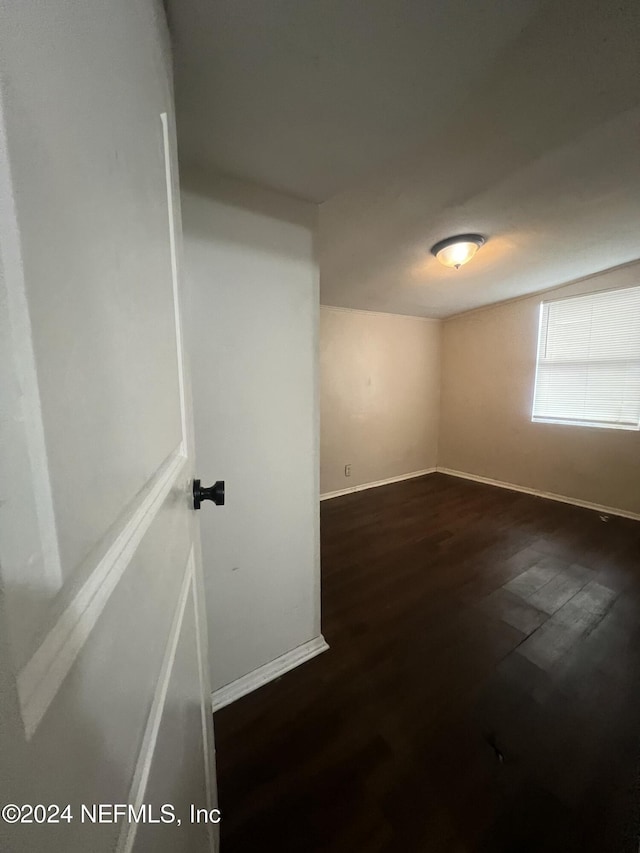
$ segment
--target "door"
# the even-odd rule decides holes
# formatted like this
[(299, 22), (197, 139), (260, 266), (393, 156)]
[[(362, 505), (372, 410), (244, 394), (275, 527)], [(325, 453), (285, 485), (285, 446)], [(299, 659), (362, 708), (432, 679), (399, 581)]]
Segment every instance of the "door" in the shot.
[(216, 843), (215, 785), (205, 619), (202, 608), (199, 533), (191, 495), (193, 467), (190, 405), (181, 331), (180, 256), (181, 233), (174, 137), (172, 91), (164, 21), (154, 0), (91, 0), (48, 4), (28, 0), (0, 6), (0, 765), (0, 849), (13, 852), (81, 853), (107, 851), (209, 851)]

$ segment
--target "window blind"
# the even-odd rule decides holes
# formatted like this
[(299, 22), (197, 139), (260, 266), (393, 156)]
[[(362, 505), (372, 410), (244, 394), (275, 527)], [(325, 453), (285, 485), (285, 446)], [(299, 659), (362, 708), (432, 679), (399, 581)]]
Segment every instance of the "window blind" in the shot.
[(545, 302), (541, 305), (536, 376), (532, 420), (589, 426), (628, 429), (640, 429), (640, 286)]

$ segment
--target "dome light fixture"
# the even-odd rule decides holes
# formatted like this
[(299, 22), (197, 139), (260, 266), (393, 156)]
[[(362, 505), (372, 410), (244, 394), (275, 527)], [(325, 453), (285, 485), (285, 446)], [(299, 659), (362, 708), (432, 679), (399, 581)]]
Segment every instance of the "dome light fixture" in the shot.
[(445, 266), (458, 269), (472, 259), (478, 250), (485, 242), (485, 238), (477, 234), (464, 234), (444, 239), (435, 244), (431, 250), (432, 254)]

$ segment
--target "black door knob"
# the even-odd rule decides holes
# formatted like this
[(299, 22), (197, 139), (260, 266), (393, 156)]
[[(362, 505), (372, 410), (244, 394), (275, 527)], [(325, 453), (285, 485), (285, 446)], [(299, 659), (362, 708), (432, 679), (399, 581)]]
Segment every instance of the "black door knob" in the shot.
[(202, 487), (200, 479), (195, 479), (193, 483), (193, 491), (194, 509), (200, 509), (201, 501), (210, 500), (216, 505), (220, 506), (225, 504), (225, 485), (224, 481), (216, 481), (211, 487)]

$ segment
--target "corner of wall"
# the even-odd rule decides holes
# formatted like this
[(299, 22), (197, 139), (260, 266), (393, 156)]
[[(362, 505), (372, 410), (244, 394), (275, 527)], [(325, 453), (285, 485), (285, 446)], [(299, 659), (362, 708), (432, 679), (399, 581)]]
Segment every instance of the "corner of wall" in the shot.
[(442, 414), (442, 397), (443, 375), (443, 366), (444, 362), (443, 355), (443, 346), (444, 320), (438, 320), (438, 373), (439, 379), (438, 383), (437, 402), (436, 435), (436, 456), (434, 463), (436, 470), (440, 462), (441, 428)]
[(311, 231), (312, 235), (312, 262), (314, 266), (314, 298), (312, 314), (313, 327), (312, 332), (314, 387), (313, 399), (314, 403), (313, 421), (314, 443), (314, 476), (313, 480), (314, 500), (317, 508), (314, 523), (314, 556), (315, 582), (314, 601), (315, 607), (314, 620), (315, 634), (319, 635), (321, 631), (321, 560), (320, 537), (320, 436), (321, 421), (320, 386), (320, 277), (318, 238), (319, 214), (319, 206), (316, 204)]

